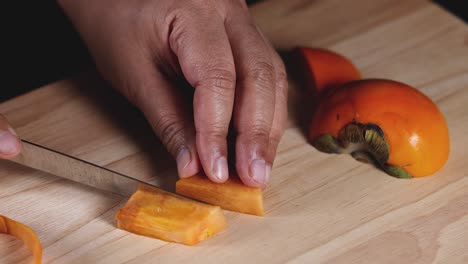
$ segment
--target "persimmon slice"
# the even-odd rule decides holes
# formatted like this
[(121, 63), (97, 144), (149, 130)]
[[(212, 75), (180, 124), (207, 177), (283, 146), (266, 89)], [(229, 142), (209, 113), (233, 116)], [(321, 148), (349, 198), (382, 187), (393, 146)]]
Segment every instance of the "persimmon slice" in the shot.
[(296, 51), (302, 59), (302, 63), (305, 68), (308, 84), (318, 96), (326, 91), (328, 92), (348, 82), (361, 79), (361, 74), (351, 61), (345, 57), (339, 54), (329, 50), (318, 48), (301, 47), (296, 49)]
[(170, 242), (175, 242), (190, 245), (194, 245), (210, 237), (224, 229), (227, 225), (222, 209), (220, 207), (206, 204), (173, 194), (145, 185), (140, 185), (138, 190), (133, 194), (124, 207), (116, 213), (117, 227), (136, 234), (156, 238)]
[(23, 242), (33, 254), (33, 259), (32, 264), (40, 264), (42, 257), (42, 247), (39, 239), (33, 230), (27, 226), (21, 223), (9, 218), (5, 216), (0, 215), (0, 233), (14, 236), (23, 241)]
[(202, 175), (196, 175), (191, 177), (178, 180), (176, 184), (176, 192), (185, 196), (205, 202), (210, 204), (219, 206), (223, 209), (242, 213), (260, 216), (264, 215), (262, 190), (259, 188), (254, 188), (244, 185), (237, 177), (232, 176), (224, 183), (214, 183), (206, 177)]

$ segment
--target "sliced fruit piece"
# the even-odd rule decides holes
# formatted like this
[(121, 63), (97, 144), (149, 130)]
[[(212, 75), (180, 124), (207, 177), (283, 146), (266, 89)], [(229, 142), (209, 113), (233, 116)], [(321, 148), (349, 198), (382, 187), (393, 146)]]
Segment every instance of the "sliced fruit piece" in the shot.
[(135, 192), (123, 208), (116, 213), (117, 225), (120, 228), (136, 234), (156, 238), (167, 241), (180, 243), (188, 245), (194, 245), (210, 237), (226, 228), (227, 224), (221, 207), (210, 205), (195, 201), (145, 185), (140, 185), (139, 189)]
[(39, 239), (33, 230), (27, 226), (21, 223), (1, 215), (0, 216), (0, 233), (14, 236), (23, 241), (23, 242), (33, 254), (33, 259), (32, 264), (40, 264), (42, 257), (42, 247)]
[(343, 85), (321, 100), (310, 127), (309, 139), (318, 150), (331, 153), (350, 153), (357, 159), (361, 161), (371, 161), (383, 169), (389, 174), (401, 178), (406, 178), (427, 176), (436, 172), (444, 165), (448, 158), (450, 148), (448, 126), (443, 115), (431, 99), (416, 89), (405, 84), (395, 81), (374, 79), (357, 81)]
[(319, 48), (311, 48), (301, 47), (296, 49), (297, 51), (303, 59), (303, 63), (306, 68), (306, 75), (308, 78), (308, 85), (313, 89), (316, 94), (320, 94), (327, 90), (331, 90), (340, 86), (345, 83), (361, 79), (361, 74), (350, 60), (343, 56), (332, 51)]
[(261, 216), (264, 214), (262, 190), (259, 188), (254, 188), (246, 186), (235, 176), (230, 176), (226, 182), (221, 184), (213, 182), (203, 175), (196, 175), (191, 177), (178, 180), (176, 184), (176, 192), (182, 195), (208, 203), (219, 206), (224, 209), (237, 212)]

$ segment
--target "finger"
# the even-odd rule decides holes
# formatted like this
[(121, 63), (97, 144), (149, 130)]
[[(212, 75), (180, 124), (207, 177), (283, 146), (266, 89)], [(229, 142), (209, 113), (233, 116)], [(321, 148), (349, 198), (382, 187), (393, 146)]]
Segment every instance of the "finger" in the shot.
[(169, 40), (171, 48), (176, 55), (183, 73), (190, 85), (195, 88), (194, 101), (194, 115), (198, 153), (205, 172), (212, 181), (223, 182), (227, 180), (228, 176), (227, 153), (227, 144), (226, 140), (229, 123), (231, 119), (234, 99), (235, 77), (234, 63), (230, 46), (224, 27), (222, 17), (214, 13), (208, 13), (204, 10), (198, 10), (197, 17), (192, 16), (190, 22), (184, 23), (184, 18), (174, 21)]
[(251, 23), (239, 23), (239, 20), (233, 20), (227, 22), (226, 26), (232, 47), (236, 65), (237, 78), (236, 99), (234, 113), (234, 125), (238, 134), (236, 142), (236, 168), (241, 179), (247, 186), (264, 187), (269, 178), (272, 161), (268, 157), (269, 142), (275, 107), (275, 71), (271, 55), (267, 46), (249, 18), (239, 19)]
[(288, 90), (288, 84), (287, 75), (284, 64), (280, 57), (268, 40), (261, 31), (257, 28), (264, 41), (268, 46), (272, 57), (275, 70), (276, 81), (275, 86), (275, 106), (272, 127), (269, 138), (269, 147), (267, 156), (267, 160), (270, 160), (273, 164), (275, 159), (278, 146), (281, 139), (284, 133), (286, 127), (288, 112), (287, 106)]
[(151, 61), (142, 58), (137, 61), (125, 63), (128, 75), (127, 79), (132, 80), (126, 83), (131, 87), (121, 90), (128, 91), (126, 95), (135, 103), (144, 114), (155, 132), (166, 147), (176, 160), (178, 172), (181, 178), (192, 176), (200, 171), (199, 159), (196, 151), (195, 134), (191, 112), (186, 105), (177, 90), (154, 65)]
[(21, 142), (17, 136), (17, 135), (4, 116), (0, 114), (0, 159), (10, 159), (14, 157), (21, 152)]

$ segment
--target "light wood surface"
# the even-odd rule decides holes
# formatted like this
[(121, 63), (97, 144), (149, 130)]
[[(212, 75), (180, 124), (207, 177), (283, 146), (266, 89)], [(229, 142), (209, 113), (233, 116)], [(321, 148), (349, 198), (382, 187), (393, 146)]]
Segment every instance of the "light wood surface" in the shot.
[[(36, 230), (44, 246), (45, 263), (353, 263), (468, 263), (468, 172), (466, 152), (468, 142), (468, 26), (431, 2), (419, 0), (402, 1), (386, 0), (320, 0), (314, 1), (292, 0), (270, 0), (252, 7), (253, 15), (277, 48), (285, 50), (298, 45), (326, 47), (348, 56), (361, 69), (364, 76), (395, 79), (419, 88), (437, 103), (447, 118), (451, 139), (451, 151), (449, 161), (443, 169), (431, 177), (412, 180), (396, 180), (347, 156), (322, 154), (309, 145), (291, 117), (290, 125), (281, 143), (271, 182), (265, 194), (266, 217), (262, 218), (226, 212), (230, 227), (217, 236), (194, 247), (189, 247), (134, 235), (115, 228), (113, 216), (125, 201), (119, 196), (103, 192), (4, 161), (0, 163), (0, 213), (21, 221)], [(174, 163), (151, 133), (143, 118), (120, 97), (108, 89), (94, 74), (85, 74), (76, 78), (52, 84), (0, 105), (0, 112), (7, 116), (23, 138), (142, 179), (172, 188), (176, 173)], [(0, 264), (27, 260), (29, 254), (19, 241), (0, 235)], [(307, 111), (308, 106), (295, 104), (300, 90), (291, 82), (291, 110)]]

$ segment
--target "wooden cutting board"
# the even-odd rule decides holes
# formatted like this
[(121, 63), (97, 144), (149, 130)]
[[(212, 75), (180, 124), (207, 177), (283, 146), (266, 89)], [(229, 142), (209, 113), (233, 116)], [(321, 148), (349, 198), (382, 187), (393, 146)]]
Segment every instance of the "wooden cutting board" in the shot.
[[(0, 162), (0, 213), (24, 222), (36, 230), (44, 246), (44, 261), (53, 263), (294, 263), (468, 263), (468, 172), (466, 152), (468, 142), (468, 26), (429, 1), (359, 0), (270, 0), (251, 7), (254, 16), (278, 49), (285, 50), (298, 45), (325, 47), (344, 54), (354, 61), (365, 77), (387, 78), (402, 81), (419, 88), (437, 103), (447, 118), (451, 139), (450, 159), (444, 168), (432, 177), (410, 180), (394, 179), (345, 155), (329, 155), (320, 153), (308, 144), (294, 122), (294, 113), (280, 146), (270, 185), (265, 194), (266, 216), (262, 218), (226, 212), (230, 227), (217, 236), (194, 247), (168, 243), (131, 234), (115, 228), (113, 216), (125, 201), (119, 197), (4, 161)], [(49, 85), (0, 105), (0, 112), (6, 115), (23, 138), (148, 181), (158, 182), (167, 188), (172, 188), (176, 174), (174, 163), (157, 140), (139, 113), (105, 85), (95, 74), (90, 73)], [(29, 254), (19, 241), (0, 235), (0, 263), (11, 263), (27, 260)], [(291, 81), (291, 113), (308, 111), (308, 106), (295, 104), (300, 89)]]

